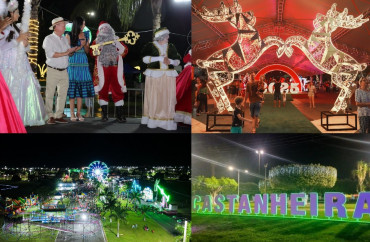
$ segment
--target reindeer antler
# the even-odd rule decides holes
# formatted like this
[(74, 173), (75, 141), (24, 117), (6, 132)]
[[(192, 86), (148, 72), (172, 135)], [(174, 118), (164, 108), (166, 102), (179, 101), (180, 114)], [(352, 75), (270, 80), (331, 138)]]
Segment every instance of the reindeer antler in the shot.
[(327, 13), (327, 17), (330, 17), (335, 19), (335, 26), (351, 29), (357, 28), (361, 26), (361, 25), (369, 20), (368, 18), (364, 19), (362, 14), (355, 18), (354, 19), (353, 15), (348, 15), (348, 9), (344, 8), (343, 12), (339, 13), (336, 9), (337, 4), (335, 2), (328, 11)]
[(203, 19), (204, 19), (210, 22), (224, 22), (228, 21), (227, 19), (233, 15), (231, 14), (229, 8), (225, 6), (223, 2), (221, 2), (220, 5), (221, 5), (220, 8), (216, 8), (212, 10), (210, 10), (204, 6), (202, 8), (203, 11), (199, 13)]

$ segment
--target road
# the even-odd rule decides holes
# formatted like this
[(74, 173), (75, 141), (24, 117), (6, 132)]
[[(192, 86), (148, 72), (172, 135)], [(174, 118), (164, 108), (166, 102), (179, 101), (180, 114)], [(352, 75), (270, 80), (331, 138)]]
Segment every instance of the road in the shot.
[(67, 232), (59, 232), (57, 237), (55, 241), (58, 242), (65, 241), (72, 242), (76, 241), (97, 242), (104, 242), (103, 228), (99, 220), (93, 218), (89, 221), (78, 221), (77, 220), (75, 224), (67, 224), (62, 227), (64, 227), (69, 230), (74, 232), (75, 233)]

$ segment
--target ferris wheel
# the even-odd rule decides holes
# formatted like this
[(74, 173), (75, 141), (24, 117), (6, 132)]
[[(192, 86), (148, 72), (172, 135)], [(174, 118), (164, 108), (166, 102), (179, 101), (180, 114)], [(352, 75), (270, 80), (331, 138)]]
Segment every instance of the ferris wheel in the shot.
[(109, 168), (108, 167), (104, 162), (99, 161), (95, 161), (91, 163), (90, 164), (88, 168), (88, 177), (91, 179), (95, 178), (99, 181), (105, 180), (107, 177), (109, 172)]

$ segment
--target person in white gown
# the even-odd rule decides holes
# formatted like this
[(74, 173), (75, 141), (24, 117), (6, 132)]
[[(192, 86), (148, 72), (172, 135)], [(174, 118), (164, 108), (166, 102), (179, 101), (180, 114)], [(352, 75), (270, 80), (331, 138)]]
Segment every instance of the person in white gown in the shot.
[[(37, 126), (44, 125), (47, 118), (42, 97), (40, 91), (40, 85), (31, 68), (26, 52), (29, 48), (28, 39), (28, 33), (20, 33), (19, 29), (15, 24), (20, 17), (17, 2), (13, 0), (8, 4), (8, 17), (12, 18), (12, 23), (3, 30), (0, 34), (0, 50), (2, 54), (0, 56), (0, 70), (8, 86), (23, 122), (24, 126)], [(22, 43), (25, 48), (19, 48)]]

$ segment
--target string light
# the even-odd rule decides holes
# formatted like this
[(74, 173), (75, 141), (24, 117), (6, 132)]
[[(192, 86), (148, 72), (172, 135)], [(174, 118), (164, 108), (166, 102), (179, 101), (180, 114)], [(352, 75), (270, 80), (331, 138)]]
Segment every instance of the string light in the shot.
[(277, 55), (279, 58), (285, 53), (288, 57), (292, 57), (293, 51), (292, 45), (300, 48), (314, 66), (323, 72), (331, 75), (332, 82), (342, 89), (332, 109), (333, 112), (345, 111), (347, 106), (347, 101), (352, 95), (351, 85), (356, 78), (359, 71), (364, 71), (367, 65), (364, 63), (360, 64), (351, 56), (337, 49), (333, 44), (331, 38), (331, 34), (339, 27), (350, 29), (358, 28), (370, 19), (362, 19), (363, 14), (355, 18), (348, 14), (346, 7), (342, 13), (336, 12), (336, 4), (333, 4), (331, 8), (326, 15), (318, 14), (313, 22), (314, 30), (308, 40), (302, 36), (291, 36), (284, 42), (280, 37), (274, 36), (269, 36), (262, 40), (254, 26), (256, 22), (256, 18), (251, 11), (246, 12), (242, 12), (242, 8), (238, 1), (234, 0), (233, 5), (227, 8), (222, 1), (220, 8), (212, 10), (203, 7), (202, 11), (196, 11), (200, 16), (207, 21), (216, 23), (225, 22), (229, 22), (232, 26), (238, 30), (238, 35), (235, 41), (231, 46), (217, 51), (211, 55), (205, 60), (196, 60), (197, 65), (207, 70), (209, 80), (207, 86), (215, 101), (219, 113), (226, 111), (233, 111), (233, 109), (223, 87), (230, 84), (234, 79), (234, 75), (246, 70), (255, 63), (266, 50), (273, 46), (278, 46)]
[(229, 22), (232, 26), (238, 30), (238, 35), (236, 40), (231, 46), (215, 52), (205, 60), (197, 60), (197, 64), (201, 67), (207, 69), (208, 76), (210, 80), (206, 83), (216, 103), (219, 113), (226, 111), (232, 112), (233, 109), (223, 87), (230, 84), (234, 79), (234, 75), (246, 70), (255, 63), (266, 50), (273, 46), (278, 46), (277, 54), (280, 58), (284, 53), (284, 42), (280, 37), (274, 36), (269, 36), (262, 41), (258, 32), (254, 27), (256, 19), (252, 11), (242, 12), (242, 8), (238, 1), (234, 0), (234, 4), (228, 8), (221, 1), (221, 8), (210, 10), (203, 6), (203, 12), (198, 12), (201, 17), (207, 21), (216, 23), (225, 22)]
[(45, 75), (47, 71), (47, 69), (44, 63), (42, 67), (38, 64), (37, 65), (39, 69), (41, 78), (45, 78)]
[[(30, 35), (29, 40), (30, 50), (28, 54), (28, 58), (32, 68), (34, 71), (36, 76), (37, 73), (37, 69), (38, 65), (37, 63), (38, 49), (39, 27), (39, 21), (36, 19), (30, 19), (29, 30)], [(39, 66), (41, 77), (43, 78), (45, 75), (45, 73), (42, 75), (40, 67)]]
[(332, 82), (342, 89), (341, 90), (337, 98), (331, 111), (336, 112), (342, 111), (345, 112), (347, 105), (347, 101), (352, 95), (351, 85), (355, 80), (359, 72), (365, 70), (367, 65), (366, 63), (359, 64), (352, 56), (337, 49), (332, 42), (331, 33), (333, 32), (339, 27), (350, 29), (358, 28), (370, 19), (362, 19), (363, 15), (362, 14), (355, 18), (351, 15), (347, 15), (348, 11), (346, 7), (342, 13), (336, 11), (336, 4), (334, 3), (328, 11), (326, 15), (318, 14), (316, 18), (313, 22), (314, 28), (315, 28), (308, 40), (301, 36), (292, 36), (287, 39), (285, 43), (285, 52), (288, 57), (292, 56), (293, 50), (292, 46), (295, 46), (301, 49), (315, 67), (324, 72), (331, 75)]

